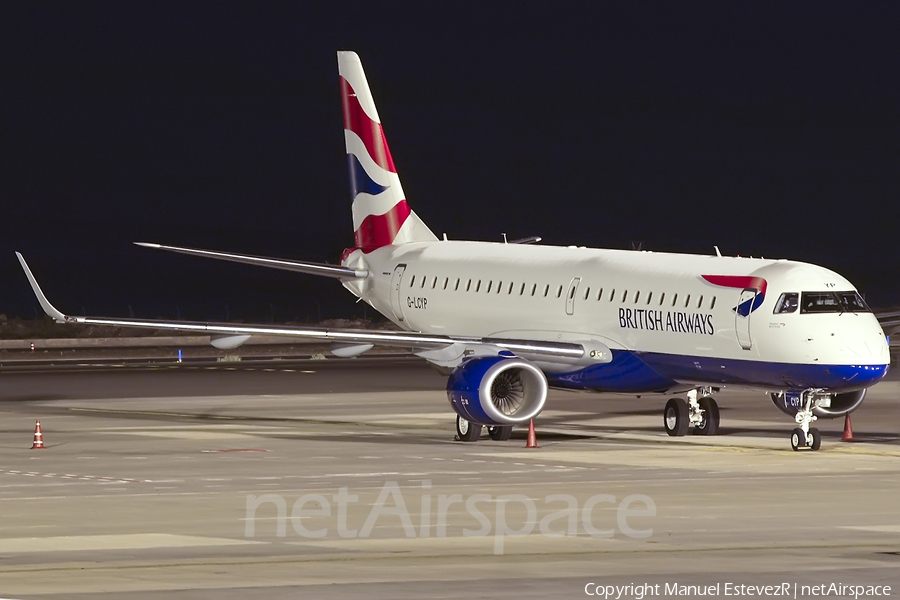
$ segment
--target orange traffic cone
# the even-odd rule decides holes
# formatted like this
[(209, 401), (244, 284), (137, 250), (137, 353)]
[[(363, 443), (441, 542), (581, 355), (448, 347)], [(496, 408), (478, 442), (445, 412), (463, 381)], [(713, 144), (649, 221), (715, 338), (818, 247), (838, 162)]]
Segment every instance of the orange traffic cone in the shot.
[(846, 442), (850, 442), (855, 441), (854, 437), (851, 423), (850, 414), (848, 413), (845, 417), (844, 429), (842, 439), (842, 441)]
[(533, 420), (531, 418), (528, 431), (527, 438), (526, 448), (538, 448), (536, 438), (536, 434)]
[(42, 436), (40, 421), (38, 420), (35, 428), (33, 444), (31, 449), (43, 449), (45, 448)]

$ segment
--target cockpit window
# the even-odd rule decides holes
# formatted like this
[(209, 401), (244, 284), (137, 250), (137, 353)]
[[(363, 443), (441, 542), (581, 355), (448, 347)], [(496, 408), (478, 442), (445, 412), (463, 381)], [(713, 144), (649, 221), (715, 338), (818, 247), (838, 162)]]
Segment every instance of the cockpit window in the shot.
[(802, 292), (801, 313), (837, 313), (848, 312), (855, 313), (871, 311), (862, 298), (857, 292)]
[(861, 312), (872, 312), (858, 292), (837, 292), (842, 306), (845, 312), (852, 312), (856, 313)]
[(797, 310), (799, 301), (799, 293), (782, 293), (778, 300), (773, 314), (779, 314), (792, 313)]

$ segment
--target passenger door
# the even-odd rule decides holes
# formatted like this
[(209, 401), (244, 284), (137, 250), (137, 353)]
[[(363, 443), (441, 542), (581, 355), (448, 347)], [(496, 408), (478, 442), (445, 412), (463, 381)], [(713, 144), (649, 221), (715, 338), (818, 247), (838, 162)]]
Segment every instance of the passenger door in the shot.
[(577, 289), (581, 281), (581, 277), (576, 277), (571, 280), (566, 297), (566, 312), (569, 316), (574, 314), (575, 301)]
[(744, 351), (752, 349), (752, 341), (750, 333), (750, 320), (757, 295), (759, 294), (759, 290), (752, 288), (747, 288), (742, 291), (738, 305), (735, 309), (735, 329), (738, 341)]
[(402, 309), (402, 304), (400, 299), (401, 293), (401, 281), (407, 265), (405, 264), (398, 264), (393, 272), (391, 282), (391, 306), (394, 314), (398, 321), (402, 322), (404, 319)]

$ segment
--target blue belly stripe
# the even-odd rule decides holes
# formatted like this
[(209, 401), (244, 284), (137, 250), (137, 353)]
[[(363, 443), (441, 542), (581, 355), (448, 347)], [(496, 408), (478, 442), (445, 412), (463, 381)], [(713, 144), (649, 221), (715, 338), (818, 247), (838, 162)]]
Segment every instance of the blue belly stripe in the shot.
[(886, 375), (889, 365), (825, 365), (778, 363), (653, 353), (639, 353), (631, 351), (613, 350), (613, 359), (610, 363), (588, 367), (574, 372), (547, 374), (550, 384), (558, 387), (599, 391), (636, 393), (663, 392), (680, 384), (739, 385), (777, 390), (799, 391), (811, 388), (820, 388), (836, 392), (854, 390), (872, 386)]

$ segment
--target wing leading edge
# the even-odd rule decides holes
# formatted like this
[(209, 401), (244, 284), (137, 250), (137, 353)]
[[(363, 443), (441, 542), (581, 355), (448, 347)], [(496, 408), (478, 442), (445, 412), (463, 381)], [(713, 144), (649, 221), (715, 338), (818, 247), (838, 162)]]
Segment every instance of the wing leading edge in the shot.
[(109, 326), (133, 327), (204, 333), (216, 336), (225, 335), (272, 335), (350, 344), (374, 344), (397, 347), (411, 348), (416, 351), (440, 350), (457, 345), (468, 347), (489, 347), (521, 354), (570, 361), (578, 361), (586, 357), (589, 352), (596, 353), (596, 348), (589, 349), (581, 343), (549, 342), (545, 341), (493, 338), (485, 338), (435, 335), (418, 332), (360, 330), (280, 325), (263, 325), (145, 319), (71, 316), (60, 311), (47, 299), (21, 253), (15, 253), (36, 296), (45, 313), (58, 323), (76, 323)]
[(190, 255), (277, 269), (342, 279), (350, 279), (365, 278), (369, 272), (363, 269), (357, 269), (325, 264), (238, 254), (226, 252), (172, 246), (143, 242), (135, 242), (135, 244), (144, 247), (163, 250)]

